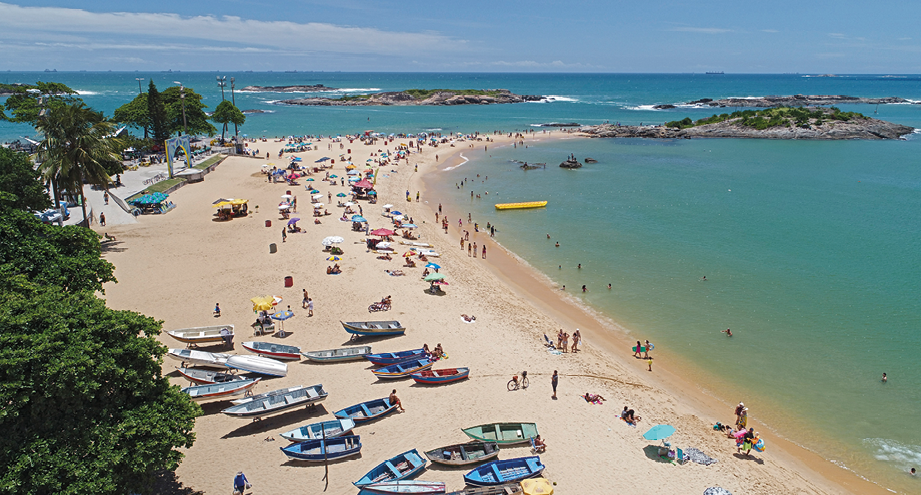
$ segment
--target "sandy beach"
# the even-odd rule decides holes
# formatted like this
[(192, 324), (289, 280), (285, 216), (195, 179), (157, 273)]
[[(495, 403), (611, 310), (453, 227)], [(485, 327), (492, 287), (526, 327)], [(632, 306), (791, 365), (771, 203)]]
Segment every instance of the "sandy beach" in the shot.
[[(882, 489), (761, 428), (757, 421), (749, 421), (768, 443), (767, 452), (738, 455), (734, 443), (711, 428), (716, 421), (733, 422), (732, 405), (684, 380), (680, 364), (670, 361), (668, 351), (656, 352), (652, 371), (626, 351), (632, 343), (612, 322), (602, 320), (565, 298), (533, 270), (488, 238), (486, 232), (472, 233), (469, 240), (488, 247), (487, 259), (470, 257), (459, 246), (458, 211), (444, 210), (451, 226), (447, 235), (434, 220), (440, 198), (427, 196), (423, 181), (438, 180), (438, 170), (464, 162), (457, 154), (482, 149), (485, 143), (463, 141), (410, 154), (409, 160), (380, 167), (377, 180), (378, 204), (360, 203), (372, 229), (391, 226), (380, 205), (391, 203), (415, 221), (420, 241), (433, 244), (448, 284), (443, 295), (427, 294), (429, 284), (421, 280), (422, 267), (403, 268), (401, 248), (389, 262), (366, 250), (364, 232), (353, 232), (335, 203), (337, 194), (349, 188), (322, 182), (323, 172), (297, 186), (268, 182), (261, 170), (266, 160), (231, 156), (201, 182), (181, 188), (169, 197), (178, 207), (167, 214), (142, 217), (138, 223), (104, 228), (119, 241), (104, 245), (104, 256), (116, 266), (117, 284), (107, 284), (105, 297), (111, 308), (137, 311), (164, 321), (161, 341), (170, 348), (185, 347), (164, 333), (170, 329), (231, 323), (237, 328), (233, 352), (218, 347), (201, 349), (248, 354), (239, 343), (255, 339), (299, 346), (304, 352), (352, 345), (339, 321), (400, 320), (408, 330), (404, 336), (363, 341), (380, 353), (442, 344), (450, 359), (436, 363), (435, 368), (471, 367), (471, 379), (445, 386), (422, 387), (409, 380), (377, 381), (365, 360), (323, 365), (305, 361), (289, 363), (287, 377), (260, 382), (256, 394), (284, 387), (322, 383), (330, 397), (315, 410), (295, 409), (255, 421), (221, 415), (227, 401), (205, 402), (195, 427), (196, 441), (176, 473), (183, 486), (206, 493), (230, 493), (233, 474), (244, 470), (256, 494), (307, 493), (356, 494), (351, 483), (387, 458), (414, 448), (423, 451), (468, 440), (460, 428), (495, 422), (535, 422), (549, 449), (540, 456), (558, 493), (702, 493), (709, 486), (721, 486), (735, 493), (883, 493)], [(395, 388), (406, 410), (355, 429), (364, 443), (360, 457), (330, 464), (327, 490), (323, 467), (288, 461), (278, 449), (288, 443), (277, 434), (305, 424), (332, 419), (332, 412), (367, 400), (385, 397)], [(711, 465), (664, 463), (641, 435), (654, 424), (672, 424), (678, 431), (669, 439), (674, 446), (699, 449), (719, 462)], [(288, 337), (252, 336), (252, 296), (275, 295), (297, 315), (285, 324)], [(570, 334), (578, 327), (584, 339), (579, 353), (551, 354), (541, 342), (544, 334), (553, 337), (561, 327)], [(297, 197), (301, 232), (281, 236), (284, 224), (276, 206), (288, 189)], [(248, 198), (251, 215), (217, 222), (212, 203), (219, 198)], [(326, 275), (327, 260), (320, 241), (331, 235), (343, 236), (342, 275)], [(320, 149), (296, 154), (308, 165), (323, 156), (337, 157), (330, 173), (345, 176), (337, 144), (324, 139), (314, 141)], [(450, 491), (462, 488), (465, 470), (431, 466), (416, 479), (446, 482)], [(321, 224), (314, 224), (306, 184), (334, 197)], [(381, 143), (369, 146), (344, 142), (359, 169), (373, 153), (393, 147)], [(526, 369), (532, 384), (527, 390), (507, 391), (506, 381)], [(252, 145), (274, 156), (269, 162), (284, 167), (288, 160), (276, 158), (282, 142), (257, 142)], [(393, 297), (392, 311), (368, 314), (367, 305), (389, 295)], [(167, 359), (162, 368), (175, 385), (188, 386), (175, 370), (179, 362)], [(625, 405), (644, 418), (635, 428), (617, 418)], [(503, 448), (500, 459), (531, 455), (528, 447)], [(301, 307), (302, 288), (307, 290), (315, 305), (313, 318)], [(557, 132), (524, 137), (525, 141), (575, 137)], [(490, 135), (489, 147), (510, 146), (513, 138)], [(560, 373), (558, 399), (553, 401), (550, 378), (555, 369)], [(589, 392), (607, 398), (603, 405), (589, 404), (580, 395)], [(405, 202), (405, 192), (421, 192), (421, 202)], [(223, 313), (216, 319), (210, 310), (219, 302)], [(406, 276), (390, 277), (387, 270), (402, 269)], [(475, 323), (465, 323), (460, 314), (476, 315)], [(285, 276), (293, 277), (294, 287), (284, 287)]]

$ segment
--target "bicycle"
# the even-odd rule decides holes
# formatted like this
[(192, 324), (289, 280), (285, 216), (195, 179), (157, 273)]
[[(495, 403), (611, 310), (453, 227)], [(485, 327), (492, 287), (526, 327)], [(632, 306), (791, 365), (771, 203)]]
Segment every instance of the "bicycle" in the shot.
[(529, 381), (527, 377), (527, 371), (522, 371), (520, 381), (517, 375), (513, 376), (513, 378), (508, 382), (507, 387), (509, 391), (517, 390), (520, 388), (527, 389), (529, 385)]

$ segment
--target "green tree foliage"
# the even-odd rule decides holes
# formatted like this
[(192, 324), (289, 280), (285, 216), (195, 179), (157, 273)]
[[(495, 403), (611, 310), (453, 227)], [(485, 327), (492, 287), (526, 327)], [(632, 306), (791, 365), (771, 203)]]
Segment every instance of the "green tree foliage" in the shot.
[(212, 116), (212, 120), (223, 125), (221, 137), (222, 141), (224, 140), (224, 134), (227, 130), (228, 124), (235, 124), (239, 126), (243, 125), (246, 118), (244, 114), (228, 100), (220, 102)]
[(144, 129), (145, 140), (148, 138), (151, 125), (147, 93), (141, 93), (130, 102), (119, 107), (114, 111), (113, 118), (114, 121), (137, 129)]
[(134, 312), (111, 310), (90, 292), (67, 293), (53, 287), (44, 287), (31, 294), (0, 293), (0, 428), (4, 432), (0, 439), (0, 492), (23, 494), (106, 494), (149, 493), (155, 472), (175, 469), (184, 455), (175, 449), (192, 447), (194, 419), (202, 410), (161, 375), (161, 362), (166, 349), (153, 338), (160, 333), (161, 323)]
[(689, 118), (678, 121), (667, 122), (666, 127), (677, 127), (682, 129), (696, 126), (719, 123), (729, 120), (737, 120), (738, 124), (759, 130), (763, 130), (774, 127), (795, 125), (806, 129), (814, 125), (819, 126), (830, 120), (846, 122), (858, 118), (865, 119), (865, 115), (855, 112), (843, 112), (835, 107), (827, 108), (777, 107), (765, 109), (737, 111), (730, 114), (725, 113), (694, 121)]
[[(188, 133), (194, 135), (212, 135), (216, 134), (216, 128), (210, 123), (207, 114), (203, 111), (208, 106), (202, 103), (202, 97), (191, 88), (185, 87), (185, 113)], [(170, 134), (183, 133), (183, 108), (180, 87), (172, 86), (162, 92), (161, 97), (165, 108), (167, 119), (167, 124)]]
[(51, 203), (43, 185), (40, 174), (29, 157), (25, 154), (12, 151), (6, 148), (0, 148), (0, 192), (9, 193), (5, 199), (0, 199), (0, 206), (7, 208), (12, 208), (27, 211), (40, 211), (50, 207)]
[(147, 96), (149, 123), (152, 137), (157, 144), (162, 146), (164, 141), (169, 138), (171, 133), (169, 129), (167, 113), (166, 108), (160, 94), (152, 79), (149, 83)]
[[(82, 194), (84, 182), (107, 187), (110, 180), (105, 163), (121, 159), (117, 153), (120, 143), (114, 135), (115, 125), (105, 120), (101, 112), (95, 112), (81, 101), (68, 105), (53, 107), (45, 118), (39, 120), (38, 129), (46, 135), (38, 147), (37, 156), (41, 163), (40, 168), (46, 179), (55, 181), (58, 187), (63, 187), (72, 194)], [(84, 220), (87, 215), (85, 201), (81, 201)]]
[[(114, 265), (101, 258), (99, 235), (91, 230), (75, 226), (61, 227), (43, 224), (29, 212), (0, 207), (0, 283), (0, 293), (11, 291), (26, 292), (45, 286), (56, 286), (58, 291), (103, 291), (103, 283), (114, 281)], [(4, 415), (0, 407), (0, 418)]]
[[(77, 92), (62, 83), (46, 82), (38, 82), (34, 85), (10, 86), (12, 93), (6, 100), (4, 106), (10, 113), (9, 117), (1, 112), (2, 118), (13, 122), (28, 123), (34, 126), (38, 123), (41, 106), (51, 109), (72, 104), (83, 100), (74, 96)], [(39, 103), (41, 98), (44, 105)]]

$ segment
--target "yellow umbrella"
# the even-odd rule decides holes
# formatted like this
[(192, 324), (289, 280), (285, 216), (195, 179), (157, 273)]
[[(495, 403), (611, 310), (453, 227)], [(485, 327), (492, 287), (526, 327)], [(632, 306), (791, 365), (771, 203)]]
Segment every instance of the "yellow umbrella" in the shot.
[(230, 204), (235, 205), (242, 205), (248, 203), (248, 200), (246, 199), (235, 199), (230, 201)]
[(274, 299), (270, 296), (261, 296), (250, 299), (253, 304), (254, 311), (270, 311), (273, 309), (273, 305)]
[(216, 208), (220, 208), (224, 207), (229, 206), (234, 203), (228, 201), (223, 201), (213, 205)]
[(354, 169), (357, 168), (355, 165), (349, 165), (345, 168), (348, 170)]
[(544, 478), (536, 478), (532, 479), (528, 479), (524, 480), (520, 483), (524, 494), (527, 495), (552, 495), (554, 492), (551, 482)]

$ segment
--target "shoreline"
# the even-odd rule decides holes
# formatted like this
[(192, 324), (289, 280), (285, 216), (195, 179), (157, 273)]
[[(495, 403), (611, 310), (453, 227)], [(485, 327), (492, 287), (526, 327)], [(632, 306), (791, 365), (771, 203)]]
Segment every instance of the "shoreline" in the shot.
[[(582, 329), (584, 346), (598, 346), (608, 359), (626, 367), (631, 367), (641, 371), (645, 370), (645, 360), (630, 359), (622, 350), (634, 345), (629, 329), (615, 321), (616, 315), (608, 315), (575, 298), (565, 297), (555, 286), (549, 277), (500, 243), (491, 240), (490, 260), (486, 265), (489, 272), (537, 310), (545, 313), (558, 321), (566, 328)], [(753, 415), (748, 423), (770, 442), (772, 455), (781, 452), (788, 467), (800, 462), (806, 466), (813, 480), (825, 484), (828, 489), (843, 489), (851, 493), (885, 494), (892, 491), (846, 468), (839, 467), (819, 454), (787, 438), (773, 428), (760, 422)], [(734, 403), (673, 372), (688, 366), (694, 367), (697, 375), (710, 375), (705, 369), (697, 368), (694, 363), (666, 350), (656, 350), (656, 355), (662, 357), (654, 363), (655, 372), (644, 377), (671, 395), (679, 398), (678, 402), (689, 405), (694, 412), (710, 418), (713, 425), (719, 416), (729, 417)], [(437, 165), (431, 169), (421, 171), (416, 183), (424, 184), (440, 170)], [(587, 136), (560, 132), (560, 136), (548, 136), (543, 140), (592, 139)], [(459, 157), (465, 150), (460, 150), (437, 164), (441, 165), (462, 158), (470, 162), (470, 157)], [(460, 235), (453, 223), (449, 229), (453, 236)], [(426, 207), (432, 209), (430, 202)]]

